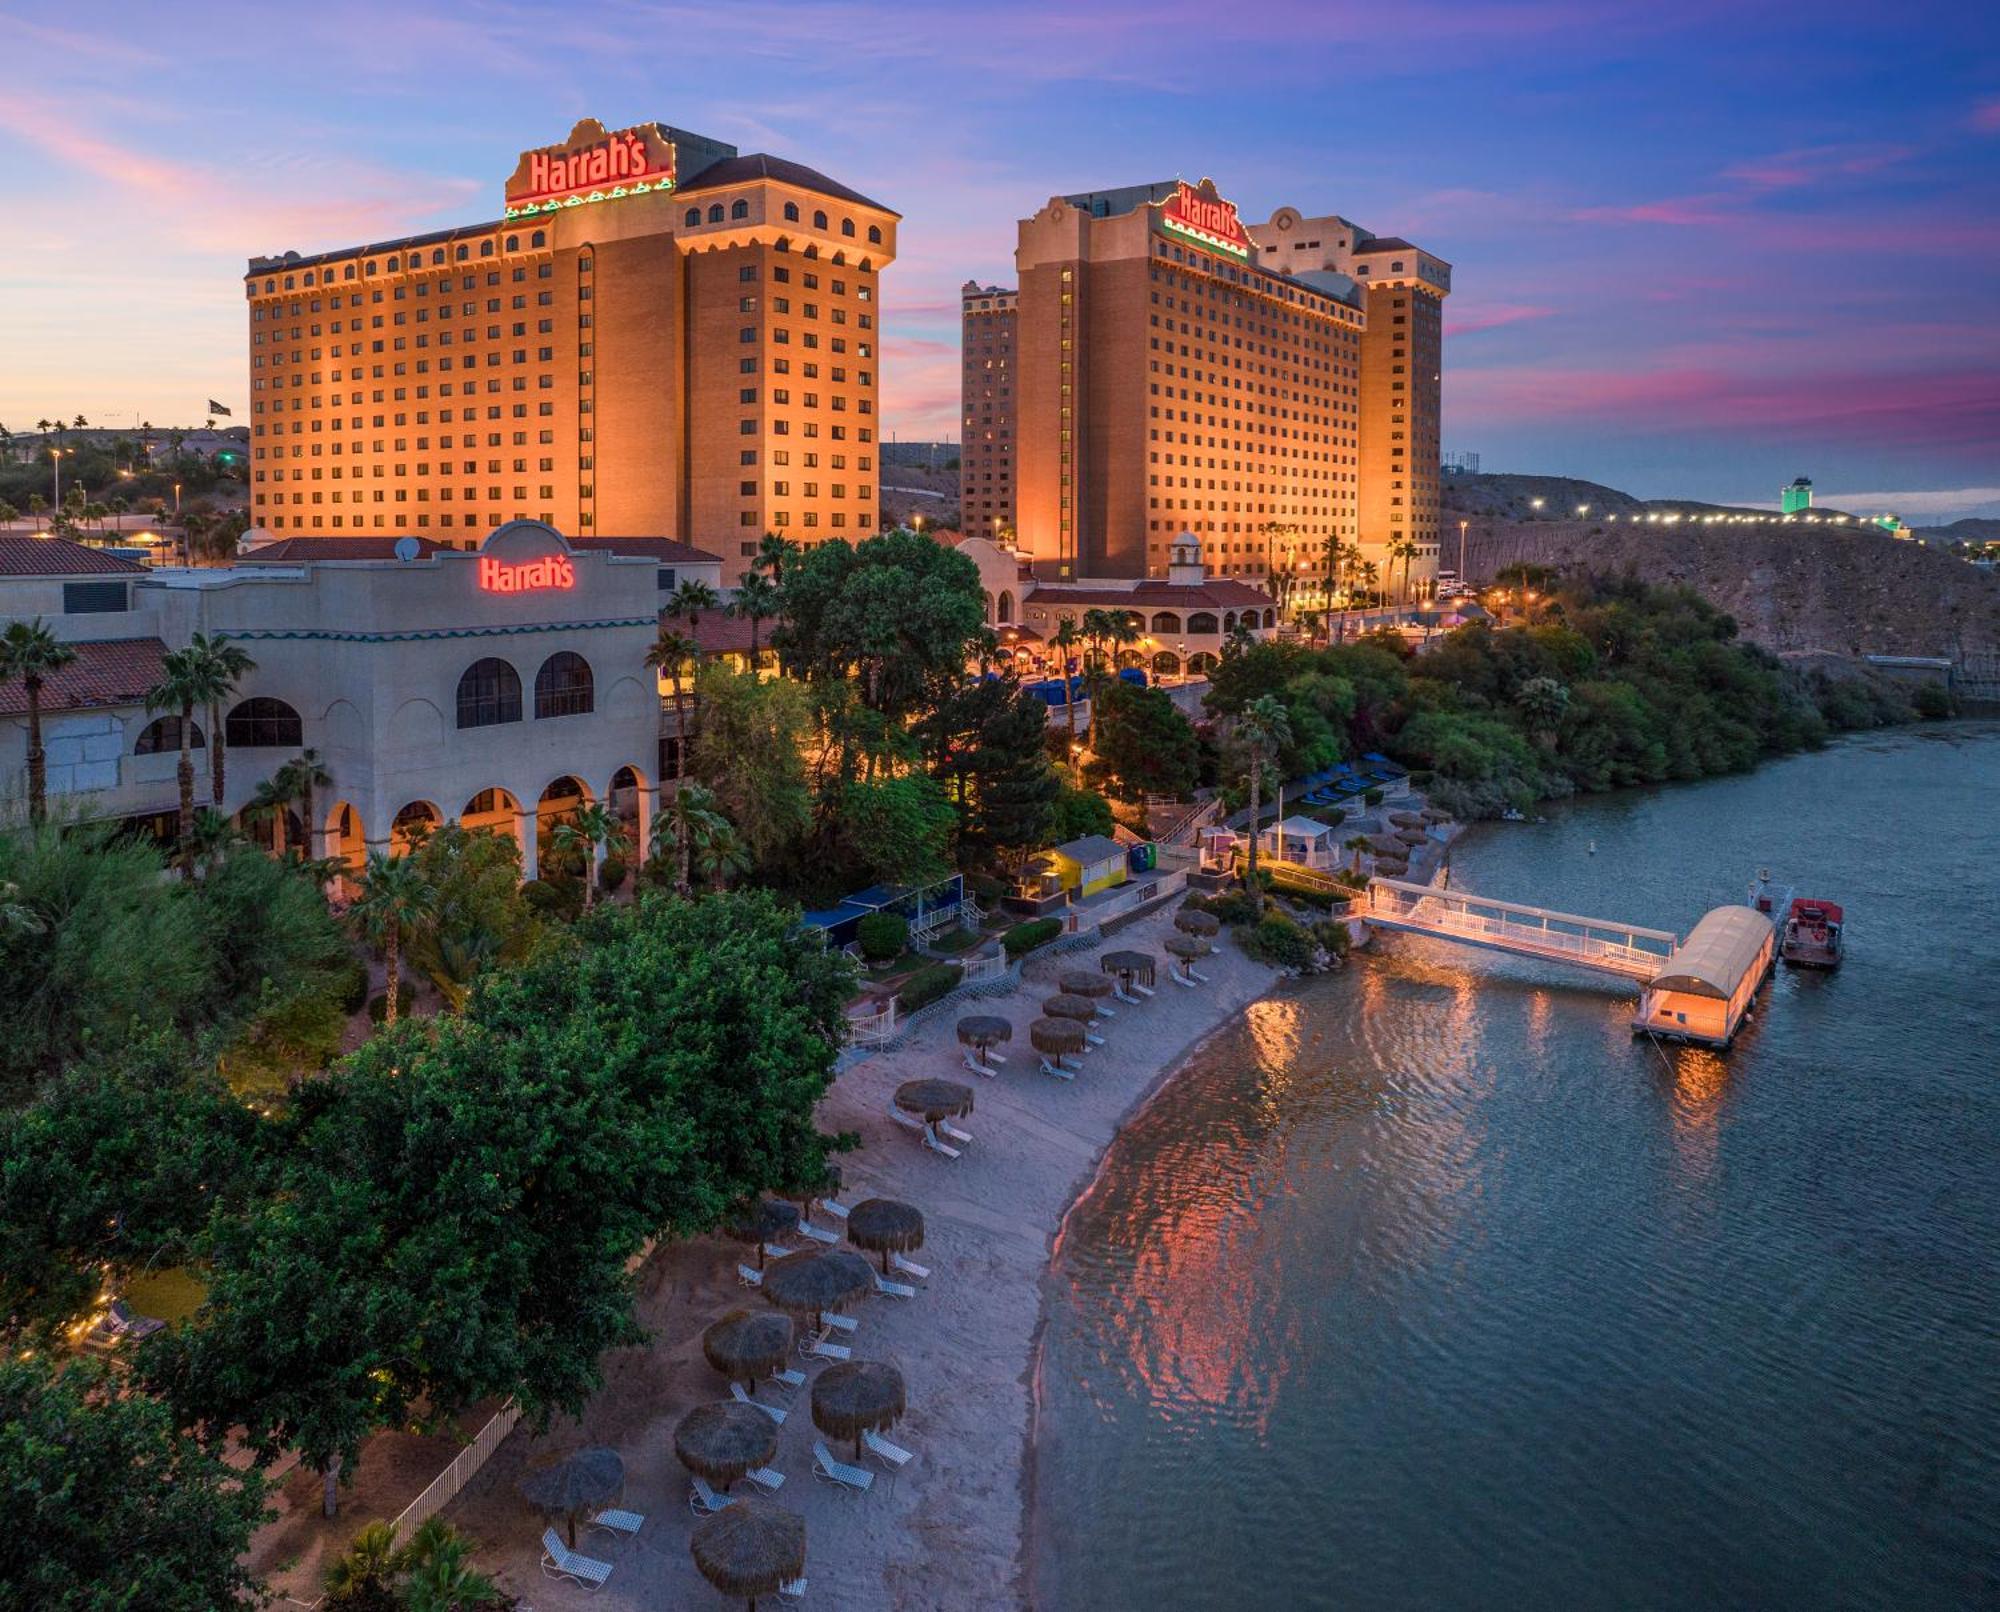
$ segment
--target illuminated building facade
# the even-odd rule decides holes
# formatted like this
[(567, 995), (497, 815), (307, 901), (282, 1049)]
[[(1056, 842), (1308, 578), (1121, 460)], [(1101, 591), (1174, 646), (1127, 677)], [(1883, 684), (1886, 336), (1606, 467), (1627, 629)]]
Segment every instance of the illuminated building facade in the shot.
[[(1285, 598), (1324, 575), (1329, 544), (1357, 545), (1391, 591), (1429, 592), (1437, 557), (1439, 306), (1449, 287), (1449, 266), (1401, 241), (1379, 240), (1348, 224), (1331, 232), (1287, 209), (1262, 226), (1247, 226), (1211, 181), (1177, 181), (1057, 197), (1018, 227), (1010, 373), (1013, 408), (988, 385), (979, 299), (1009, 294), (967, 285), (963, 418), (969, 468), (975, 434), (1013, 445), (1015, 538), (1024, 557), (1051, 577), (1163, 577), (1178, 533), (1197, 535), (1209, 574), (1254, 582)], [(984, 462), (962, 485), (967, 531), (988, 534)]]
[(898, 214), (809, 168), (653, 123), (614, 132), (586, 119), (560, 145), (523, 153), (504, 190), (504, 217), (433, 234), (319, 253), (251, 259), (245, 281), (250, 333), (252, 521), (276, 537), (416, 531), (446, 547), (469, 548), (504, 521), (530, 517), (582, 535), (670, 537), (722, 554), (733, 582), (767, 530), (804, 542), (869, 535), (879, 523), (880, 272), (895, 258)]
[(961, 519), (965, 533), (999, 541), (1011, 541), (1015, 524), (1014, 441), (1014, 393), (1016, 334), (1019, 294), (1012, 289), (967, 282), (962, 288), (962, 399), (960, 477)]

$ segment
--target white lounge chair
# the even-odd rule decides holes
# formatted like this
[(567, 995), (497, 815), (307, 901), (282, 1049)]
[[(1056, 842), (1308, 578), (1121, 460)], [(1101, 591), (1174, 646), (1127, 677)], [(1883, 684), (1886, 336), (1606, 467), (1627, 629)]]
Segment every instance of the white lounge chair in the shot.
[(928, 1279), (931, 1273), (928, 1267), (921, 1266), (909, 1260), (899, 1252), (892, 1252), (890, 1256), (891, 1267), (901, 1273), (920, 1281)]
[(821, 1318), (824, 1326), (848, 1335), (854, 1334), (858, 1329), (858, 1319), (835, 1312), (823, 1312)]
[(838, 1233), (814, 1225), (802, 1220), (796, 1229), (805, 1237), (824, 1245), (837, 1245), (840, 1239)]
[(1148, 986), (1135, 981), (1132, 987), (1133, 992), (1142, 999), (1151, 998), (1156, 994), (1154, 987)]
[(589, 1520), (588, 1527), (594, 1530), (629, 1536), (638, 1534), (645, 1520), (642, 1514), (620, 1509), (608, 1509), (597, 1513)]
[(734, 1502), (730, 1497), (717, 1493), (701, 1476), (692, 1476), (689, 1497), (690, 1509), (698, 1516), (721, 1512)]
[(899, 1471), (913, 1459), (912, 1453), (888, 1441), (870, 1429), (862, 1434), (862, 1442), (865, 1449), (882, 1461), (893, 1471)]
[[(1100, 1001), (1095, 1004), (1095, 1010), (1098, 1016), (1109, 1019), (1116, 1016), (1115, 1010)], [(1118, 991), (1114, 985), (1113, 995), (1117, 997)]]
[(952, 1160), (958, 1160), (962, 1155), (961, 1150), (941, 1140), (933, 1131), (926, 1127), (923, 1134), (923, 1143), (926, 1148)]
[(964, 1054), (962, 1061), (965, 1067), (971, 1072), (986, 1078), (995, 1078), (999, 1073), (998, 1068), (983, 1062), (970, 1050)]
[(806, 1384), (807, 1378), (803, 1372), (787, 1368), (775, 1368), (770, 1375), (773, 1382), (794, 1393)]
[(940, 1120), (937, 1127), (938, 1131), (947, 1139), (962, 1146), (970, 1145), (974, 1139), (972, 1135), (952, 1125), (949, 1121)]
[(763, 1278), (763, 1273), (755, 1267), (740, 1262), (737, 1266), (737, 1276), (739, 1283), (747, 1287), (760, 1288)]
[(927, 1132), (928, 1128), (920, 1118), (892, 1105), (889, 1111), (889, 1118), (901, 1127), (914, 1132)]
[(1085, 1036), (1086, 1044), (1086, 1051), (1106, 1044), (1104, 1038), (1093, 1033), (1086, 1028)]
[(1115, 999), (1128, 1005), (1140, 1005), (1141, 998), (1129, 993), (1122, 984), (1114, 984), (1113, 993)]
[(1075, 1079), (1075, 1072), (1058, 1063), (1052, 1063), (1047, 1056), (1042, 1056), (1040, 1060), (1040, 1066), (1043, 1073), (1057, 1079), (1068, 1081)]
[(767, 1259), (778, 1259), (786, 1257), (795, 1250), (780, 1244), (767, 1242), (763, 1246), (763, 1253)]
[(612, 1570), (612, 1564), (570, 1551), (555, 1528), (550, 1526), (543, 1535), (544, 1554), (540, 1563), (545, 1576), (558, 1579), (568, 1579), (591, 1589), (601, 1587), (608, 1579)]
[(781, 1583), (777, 1592), (781, 1600), (796, 1602), (803, 1600), (807, 1590), (808, 1580), (804, 1575), (799, 1578)]
[(788, 1413), (783, 1409), (763, 1401), (758, 1400), (748, 1393), (740, 1382), (731, 1382), (730, 1387), (732, 1398), (740, 1403), (751, 1405), (769, 1415), (777, 1425), (782, 1426), (786, 1420)]
[(901, 1299), (913, 1299), (916, 1295), (916, 1289), (906, 1284), (890, 1280), (877, 1273), (875, 1277), (875, 1285), (877, 1292), (883, 1296)]
[(833, 1198), (820, 1199), (820, 1205), (827, 1213), (844, 1222), (849, 1218), (850, 1209)]
[(841, 1462), (831, 1454), (824, 1442), (816, 1441), (814, 1445), (815, 1477), (845, 1487), (864, 1492), (872, 1488), (874, 1474), (865, 1469)]
[(1178, 965), (1169, 970), (1169, 977), (1176, 983), (1188, 988), (1193, 988), (1196, 981), (1183, 972), (1184, 965)]
[(828, 1341), (824, 1334), (815, 1334), (802, 1342), (799, 1351), (802, 1357), (845, 1361), (851, 1359), (852, 1351), (848, 1347)]
[(745, 1476), (760, 1488), (768, 1492), (774, 1493), (782, 1487), (785, 1481), (785, 1475), (769, 1467), (759, 1467), (748, 1471)]

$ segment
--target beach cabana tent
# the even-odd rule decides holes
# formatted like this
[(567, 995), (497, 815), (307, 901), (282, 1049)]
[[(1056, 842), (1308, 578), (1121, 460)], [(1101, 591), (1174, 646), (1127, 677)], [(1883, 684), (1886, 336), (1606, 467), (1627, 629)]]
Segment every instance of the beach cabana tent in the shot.
[(1259, 837), (1260, 854), (1279, 860), (1317, 869), (1333, 868), (1340, 864), (1341, 852), (1334, 828), (1307, 817), (1289, 817), (1262, 830)]

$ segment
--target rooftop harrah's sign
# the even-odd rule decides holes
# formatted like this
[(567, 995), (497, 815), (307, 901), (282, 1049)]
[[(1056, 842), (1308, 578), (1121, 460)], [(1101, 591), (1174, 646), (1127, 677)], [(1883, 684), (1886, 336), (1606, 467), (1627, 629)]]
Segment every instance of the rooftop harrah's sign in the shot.
[(563, 144), (523, 153), (505, 189), (506, 214), (513, 217), (672, 188), (676, 175), (675, 145), (656, 123), (608, 133), (594, 118), (580, 121)]
[(574, 586), (575, 578), (574, 565), (569, 557), (558, 554), (530, 561), (511, 564), (483, 556), (479, 558), (477, 570), (478, 586), (485, 591), (507, 594), (535, 591), (566, 590)]
[(1180, 181), (1175, 192), (1163, 205), (1162, 222), (1169, 229), (1192, 238), (1206, 245), (1248, 259), (1252, 243), (1238, 216), (1235, 204), (1220, 198), (1212, 180), (1203, 179), (1199, 187)]

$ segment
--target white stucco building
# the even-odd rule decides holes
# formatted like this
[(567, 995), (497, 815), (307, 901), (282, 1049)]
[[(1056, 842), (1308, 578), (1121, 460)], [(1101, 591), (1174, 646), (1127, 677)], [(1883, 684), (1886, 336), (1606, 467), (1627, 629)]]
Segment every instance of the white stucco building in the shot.
[[(224, 811), (237, 814), (277, 767), (310, 748), (333, 779), (315, 795), (312, 824), (291, 823), (291, 844), (310, 832), (313, 854), (352, 858), (391, 847), (414, 822), (453, 819), (515, 833), (528, 877), (537, 870), (538, 829), (581, 801), (609, 800), (631, 822), (637, 850), (645, 847), (672, 725), (646, 655), (656, 639), (662, 599), (684, 579), (720, 587), (721, 559), (663, 539), (568, 539), (540, 522), (514, 521), (496, 529), (474, 553), (437, 549), (416, 539), (344, 539), (336, 551), (309, 537), (269, 546), (226, 569), (148, 570), (103, 553), (48, 539), (0, 538), (0, 621), (40, 618), (78, 650), (78, 660), (49, 681), (42, 698), (51, 815), (154, 821), (168, 833), (177, 804), (178, 718), (147, 713), (145, 695), (160, 681), (162, 657), (200, 632), (225, 635), (256, 660), (222, 721), (228, 749)], [(25, 692), (17, 680), (0, 686), (0, 815), (23, 816), (26, 766)], [(210, 804), (208, 714), (196, 713), (197, 805)]]

